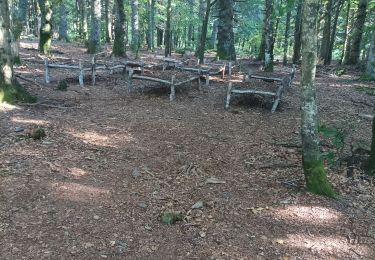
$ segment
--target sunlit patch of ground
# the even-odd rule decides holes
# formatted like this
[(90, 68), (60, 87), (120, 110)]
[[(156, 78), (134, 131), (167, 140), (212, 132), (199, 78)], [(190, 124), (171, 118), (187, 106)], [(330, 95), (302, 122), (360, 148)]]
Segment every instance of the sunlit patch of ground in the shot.
[(19, 117), (15, 116), (17, 117), (12, 117), (11, 120), (12, 122), (24, 124), (28, 124), (43, 125), (47, 125), (49, 122), (45, 120), (35, 119), (28, 119)]
[(108, 189), (99, 188), (88, 185), (84, 185), (76, 183), (52, 183), (51, 185), (55, 192), (56, 197), (60, 199), (73, 201), (76, 202), (95, 203), (98, 201), (109, 201), (110, 197), (110, 193)]
[(5, 103), (0, 103), (0, 112), (6, 112), (14, 110), (19, 110), (20, 108), (18, 106), (12, 105)]

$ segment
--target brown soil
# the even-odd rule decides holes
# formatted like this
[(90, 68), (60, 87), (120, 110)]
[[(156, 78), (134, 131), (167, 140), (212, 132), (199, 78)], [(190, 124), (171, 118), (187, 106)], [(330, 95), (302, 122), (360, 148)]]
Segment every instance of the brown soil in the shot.
[[(271, 100), (260, 98), (235, 98), (229, 111), (224, 110), (224, 101), (228, 79), (214, 77), (209, 87), (199, 94), (196, 82), (178, 90), (174, 102), (169, 101), (168, 90), (157, 84), (135, 80), (135, 86), (145, 86), (128, 95), (123, 75), (116, 73), (99, 72), (96, 86), (92, 87), (87, 77), (84, 88), (80, 88), (77, 81), (71, 79), (67, 92), (56, 91), (57, 82), (42, 87), (20, 80), (30, 92), (38, 96), (40, 103), (36, 105), (2, 106), (0, 112), (0, 259), (343, 259), (374, 259), (375, 228), (374, 219), (375, 207), (373, 178), (363, 178), (357, 169), (354, 178), (347, 179), (345, 167), (329, 168), (329, 177), (341, 199), (331, 200), (306, 193), (303, 188), (300, 148), (299, 70), (293, 86), (287, 90), (277, 113), (270, 114)], [(373, 97), (354, 90), (358, 86), (371, 86), (359, 81), (357, 71), (351, 70), (341, 77), (334, 76), (329, 67), (318, 70), (317, 82), (319, 110), (322, 123), (348, 129), (345, 153), (349, 153), (351, 144), (359, 140), (370, 141), (371, 120), (360, 115), (372, 114)], [(23, 43), (22, 56), (24, 64), (16, 69), (16, 73), (43, 84), (43, 65), (34, 42)], [(82, 47), (64, 44), (56, 44), (55, 62), (83, 59), (89, 60)], [(39, 142), (24, 137), (24, 133), (15, 133), (15, 127), (31, 128), (35, 125), (44, 127), (47, 136)], [(172, 225), (161, 224), (160, 215), (165, 210), (184, 212), (185, 220)], [(76, 76), (74, 72), (51, 69), (51, 74), (56, 80)], [(209, 184), (205, 181), (211, 177), (216, 177), (220, 184)], [(197, 209), (190, 208), (198, 201), (203, 201), (203, 208)]]

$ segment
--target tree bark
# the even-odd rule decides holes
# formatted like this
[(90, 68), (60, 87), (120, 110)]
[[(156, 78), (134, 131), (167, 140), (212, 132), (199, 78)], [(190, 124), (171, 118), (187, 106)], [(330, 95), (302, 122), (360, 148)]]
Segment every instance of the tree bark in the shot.
[(301, 125), (303, 161), (303, 166), (307, 190), (314, 193), (330, 197), (334, 197), (335, 195), (331, 187), (327, 178), (323, 163), (320, 158), (318, 126), (315, 81), (317, 48), (317, 21), (319, 4), (319, 0), (305, 0), (303, 6), (302, 35), (302, 60), (301, 91), (301, 99), (302, 103), (301, 108)]
[(336, 34), (337, 28), (338, 20), (341, 10), (342, 7), (345, 1), (346, 0), (340, 0), (339, 4), (337, 4), (336, 9), (335, 15), (331, 32), (329, 47), (328, 55), (326, 56), (327, 60), (325, 60), (325, 64), (329, 65), (330, 63), (331, 65), (332, 59), (333, 51), (336, 38)]
[(204, 4), (204, 0), (199, 0), (198, 21), (199, 20), (198, 26), (198, 30), (196, 42), (195, 51), (195, 55), (198, 57), (201, 46), (200, 47), (201, 41), (201, 36), (204, 17), (205, 9)]
[(211, 49), (215, 49), (216, 47), (217, 40), (218, 26), (218, 20), (216, 19), (213, 24), (212, 33), (211, 32), (210, 47)]
[(131, 25), (132, 31), (131, 48), (133, 52), (135, 52), (137, 57), (138, 57), (139, 45), (140, 36), (139, 31), (139, 1), (137, 0), (132, 0), (131, 3), (132, 14)]
[(320, 58), (325, 61), (324, 62), (325, 65), (328, 65), (328, 56), (331, 38), (331, 30), (332, 4), (332, 0), (328, 0), (326, 3), (325, 8), (324, 18), (323, 36), (321, 44), (320, 53)]
[(290, 24), (291, 16), (291, 10), (288, 10), (286, 18), (286, 22), (284, 38), (283, 53), (283, 65), (286, 66), (288, 61), (287, 59), (289, 43)]
[(210, 14), (211, 6), (211, 0), (206, 0), (206, 10), (204, 18), (202, 24), (201, 35), (198, 53), (199, 64), (204, 64), (204, 56), (207, 33), (208, 27), (208, 23)]
[(67, 31), (68, 31), (67, 13), (66, 7), (64, 2), (63, 0), (60, 4), (60, 11), (59, 9), (60, 15), (59, 33), (59, 39), (62, 40), (66, 41), (68, 42), (69, 40)]
[(165, 48), (165, 57), (167, 57), (171, 55), (171, 15), (172, 9), (171, 4), (171, 0), (168, 0), (167, 9), (167, 13), (166, 28), (164, 36)]
[(302, 8), (303, 0), (298, 0), (297, 11), (297, 13), (295, 19), (295, 26), (294, 39), (293, 58), (293, 64), (297, 64), (300, 62), (301, 54), (301, 39), (302, 19)]
[(126, 18), (124, 10), (124, 0), (115, 0), (116, 4), (116, 11), (115, 22), (114, 35), (113, 54), (116, 56), (126, 56), (125, 41), (125, 31), (126, 27), (125, 26), (125, 22)]
[(106, 43), (110, 43), (112, 40), (112, 15), (111, 10), (112, 12), (112, 0), (105, 0), (105, 21), (105, 35)]
[(101, 25), (100, 27), (101, 19), (101, 7), (100, 0), (91, 0), (91, 28), (88, 47), (88, 53), (93, 54), (95, 54), (100, 48), (100, 37)]
[(148, 45), (149, 50), (154, 50), (155, 34), (155, 0), (149, 0), (149, 33), (148, 37), (149, 37), (148, 41), (149, 47)]
[(231, 60), (236, 61), (236, 53), (234, 45), (234, 34), (233, 30), (234, 22), (234, 17), (233, 0), (217, 0), (218, 14), (218, 35), (217, 54), (218, 58), (224, 60)]
[(52, 8), (50, 3), (49, 0), (39, 0), (39, 5), (41, 12), (41, 23), (39, 39), (39, 51), (44, 54), (48, 54), (51, 45), (52, 37)]
[(358, 5), (358, 9), (356, 17), (351, 31), (349, 35), (348, 45), (346, 47), (345, 55), (344, 60), (344, 64), (349, 65), (353, 65), (357, 64), (359, 60), (361, 44), (365, 21), (366, 20), (368, 0), (359, 0)]
[[(13, 85), (13, 67), (11, 54), (11, 50), (10, 41), (11, 43), (10, 34), (10, 24), (9, 13), (8, 0), (2, 0), (0, 3), (0, 87), (7, 85)], [(2, 94), (0, 90), (0, 95)]]
[(345, 50), (349, 47), (346, 45), (350, 44), (348, 43), (349, 41), (348, 37), (349, 31), (349, 26), (350, 12), (351, 2), (352, 1), (348, 0), (346, 12), (345, 25), (345, 29), (343, 39), (344, 39), (344, 43), (340, 60), (340, 64), (344, 62)]
[(273, 72), (274, 63), (273, 62), (273, 34), (274, 30), (273, 25), (273, 0), (266, 0), (265, 3), (265, 49), (264, 66), (264, 70), (268, 72)]

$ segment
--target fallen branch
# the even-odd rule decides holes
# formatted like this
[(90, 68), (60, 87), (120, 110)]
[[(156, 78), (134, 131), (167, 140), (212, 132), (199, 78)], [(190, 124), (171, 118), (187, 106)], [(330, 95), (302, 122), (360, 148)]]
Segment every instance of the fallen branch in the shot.
[(26, 78), (20, 75), (16, 75), (16, 77), (20, 79), (31, 83), (36, 85), (37, 86), (41, 88), (46, 87), (47, 87), (46, 85), (39, 83), (31, 79)]
[(45, 104), (37, 102), (38, 103), (20, 103), (21, 107), (22, 105), (25, 106), (41, 106), (50, 108), (67, 109), (73, 109), (78, 107), (68, 107), (53, 105), (49, 104)]

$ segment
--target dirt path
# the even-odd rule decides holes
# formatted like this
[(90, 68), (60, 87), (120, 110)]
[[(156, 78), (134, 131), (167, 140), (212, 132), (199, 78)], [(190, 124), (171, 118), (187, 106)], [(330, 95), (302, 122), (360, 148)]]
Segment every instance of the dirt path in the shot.
[[(336, 190), (342, 194), (341, 201), (332, 201), (303, 192), (302, 172), (300, 167), (299, 134), (300, 115), (297, 83), (288, 90), (278, 112), (270, 114), (268, 101), (257, 102), (256, 106), (245, 105), (245, 100), (236, 99), (230, 111), (224, 111), (225, 84), (218, 78), (201, 94), (193, 87), (177, 93), (177, 100), (169, 102), (167, 92), (160, 90), (144, 90), (128, 95), (121, 75), (100, 75), (97, 87), (79, 88), (78, 83), (70, 83), (67, 93), (27, 84), (27, 88), (42, 100), (61, 107), (29, 106), (0, 108), (0, 254), (2, 259), (255, 259), (370, 259), (375, 258), (374, 187), (370, 181), (357, 178), (351, 180), (344, 177), (344, 168), (330, 174)], [(357, 101), (373, 104), (373, 98), (354, 90), (355, 85), (364, 84), (354, 80), (355, 76), (334, 77), (322, 69), (322, 75), (318, 76), (318, 96), (321, 120), (328, 124), (350, 126), (352, 130), (348, 140), (369, 140), (371, 121), (357, 114), (371, 114), (372, 108)], [(29, 128), (34, 124), (42, 126), (46, 129), (47, 137), (41, 141), (20, 138), (20, 134), (14, 132), (15, 127)], [(181, 211), (187, 214), (186, 220), (169, 226), (161, 224), (160, 215), (166, 209)], [(42, 82), (43, 67), (29, 60), (24, 68), (18, 68), (17, 72)], [(71, 49), (59, 46), (59, 50), (64, 50), (64, 57), (84, 56), (83, 49)], [(206, 180), (212, 176), (225, 183), (207, 185)], [(36, 50), (23, 50), (24, 57), (36, 55)], [(203, 209), (190, 209), (198, 201), (203, 201)]]

